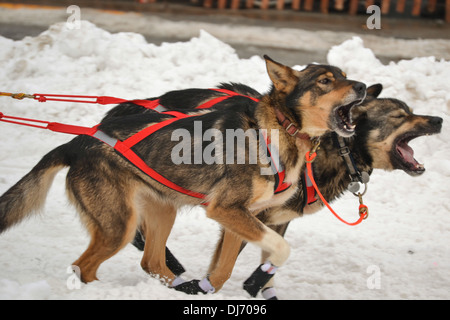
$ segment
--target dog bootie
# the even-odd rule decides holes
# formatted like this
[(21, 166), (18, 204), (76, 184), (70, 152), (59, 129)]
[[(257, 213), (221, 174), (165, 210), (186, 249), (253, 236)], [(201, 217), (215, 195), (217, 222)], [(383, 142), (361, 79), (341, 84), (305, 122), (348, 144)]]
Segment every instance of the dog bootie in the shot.
[(264, 299), (267, 300), (278, 300), (277, 295), (276, 297), (276, 292), (275, 288), (271, 287), (267, 287), (269, 288), (266, 288), (261, 292)]
[(208, 278), (207, 277), (201, 280), (193, 280), (186, 282), (174, 287), (175, 290), (183, 292), (187, 294), (194, 295), (201, 293), (205, 294), (209, 293), (213, 293), (215, 292), (215, 288), (210, 283)]
[(278, 268), (271, 263), (267, 262), (260, 265), (253, 273), (244, 283), (243, 287), (252, 297), (256, 297), (257, 294), (264, 286), (274, 275)]

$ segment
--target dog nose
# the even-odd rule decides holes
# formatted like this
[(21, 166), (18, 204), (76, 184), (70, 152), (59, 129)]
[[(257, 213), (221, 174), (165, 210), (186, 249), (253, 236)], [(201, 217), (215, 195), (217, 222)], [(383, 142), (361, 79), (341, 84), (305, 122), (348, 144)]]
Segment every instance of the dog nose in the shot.
[(358, 94), (359, 94), (363, 95), (366, 90), (366, 86), (365, 84), (360, 82), (356, 82), (353, 86), (354, 91)]
[(430, 117), (429, 123), (432, 125), (439, 126), (441, 126), (443, 122), (443, 119), (440, 117)]

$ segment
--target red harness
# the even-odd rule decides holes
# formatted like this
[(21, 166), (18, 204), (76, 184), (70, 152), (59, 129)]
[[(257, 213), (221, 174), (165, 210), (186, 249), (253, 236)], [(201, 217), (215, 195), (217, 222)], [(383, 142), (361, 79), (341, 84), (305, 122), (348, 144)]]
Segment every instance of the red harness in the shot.
[[(97, 128), (101, 125), (99, 124), (93, 127), (85, 127), (69, 125), (61, 123), (7, 116), (0, 112), (0, 121), (29, 126), (64, 133), (78, 135), (85, 135), (93, 137), (111, 146), (117, 152), (150, 177), (162, 184), (174, 190), (199, 199), (205, 200), (206, 195), (186, 189), (172, 182), (148, 166), (131, 148), (138, 143), (160, 129), (178, 120), (198, 116), (196, 115), (189, 115), (176, 111), (169, 111), (159, 103), (159, 99), (151, 100), (127, 100), (110, 97), (76, 96), (52, 95), (36, 94), (32, 96), (40, 102), (51, 101), (85, 102), (102, 104), (133, 103), (148, 109), (151, 109), (164, 114), (173, 116), (173, 118), (155, 124), (140, 131), (123, 141), (111, 137)], [(275, 164), (275, 157), (271, 154), (275, 151), (270, 147), (270, 143), (266, 138), (267, 154), (271, 161), (272, 168), (275, 178), (274, 194), (276, 194), (286, 190), (292, 185), (284, 182), (285, 172), (280, 165)], [(253, 97), (242, 95), (232, 91), (224, 89), (210, 89), (226, 94), (226, 95), (215, 98), (195, 108), (196, 109), (205, 109), (210, 108), (218, 103), (235, 96), (243, 96), (257, 102), (260, 101)], [(65, 97), (75, 98), (92, 98), (97, 99), (94, 101), (60, 99)]]

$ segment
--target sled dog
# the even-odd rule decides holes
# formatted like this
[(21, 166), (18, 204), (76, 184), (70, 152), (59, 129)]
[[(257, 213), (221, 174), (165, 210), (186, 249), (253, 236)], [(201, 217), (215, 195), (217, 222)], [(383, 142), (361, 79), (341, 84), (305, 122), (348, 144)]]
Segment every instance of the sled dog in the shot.
[[(64, 167), (69, 167), (66, 180), (66, 188), (69, 199), (74, 204), (91, 236), (91, 241), (86, 251), (72, 264), (79, 268), (81, 280), (87, 283), (97, 279), (96, 273), (101, 263), (110, 258), (134, 238), (138, 226), (144, 226), (146, 243), (141, 264), (142, 268), (150, 274), (155, 274), (172, 286), (176, 276), (166, 265), (165, 244), (175, 220), (177, 209), (185, 205), (207, 204), (206, 215), (215, 220), (235, 237), (254, 244), (269, 253), (267, 259), (272, 269), (281, 266), (289, 256), (290, 248), (284, 238), (257, 219), (255, 215), (265, 208), (285, 204), (297, 191), (297, 182), (304, 163), (304, 155), (311, 147), (311, 140), (331, 130), (344, 137), (350, 137), (356, 129), (352, 121), (352, 108), (366, 97), (366, 87), (363, 83), (347, 79), (345, 74), (336, 67), (324, 65), (310, 65), (299, 72), (265, 57), (268, 74), (273, 84), (268, 93), (262, 96), (256, 106), (233, 105), (225, 110), (193, 114), (150, 112), (110, 118), (101, 123), (95, 136), (81, 135), (49, 152), (32, 170), (0, 197), (0, 234), (42, 207), (55, 174)], [(173, 140), (172, 133), (181, 129), (195, 137), (195, 122), (202, 124), (202, 133), (213, 129), (225, 136), (228, 129), (264, 131), (265, 137), (248, 135), (244, 147), (234, 144), (235, 158), (250, 146), (263, 142), (277, 152), (283, 179), (277, 183), (275, 174), (260, 174), (273, 164), (258, 157), (257, 163), (249, 163), (247, 153), (244, 163), (215, 163), (209, 164), (192, 162), (175, 165), (171, 162), (173, 151), (181, 142)], [(193, 138), (191, 150), (203, 149), (208, 143)], [(146, 168), (161, 178), (158, 182), (141, 168)], [(290, 187), (276, 193), (276, 184)], [(216, 145), (213, 152), (226, 152)], [(130, 162), (129, 153), (134, 155), (135, 162)]]

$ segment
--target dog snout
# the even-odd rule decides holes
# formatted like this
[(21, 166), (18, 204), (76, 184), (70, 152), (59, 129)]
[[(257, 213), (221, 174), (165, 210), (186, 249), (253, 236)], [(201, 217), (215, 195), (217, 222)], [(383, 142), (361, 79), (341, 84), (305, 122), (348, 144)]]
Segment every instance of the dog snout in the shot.
[(365, 96), (366, 89), (366, 85), (363, 83), (359, 82), (355, 82), (353, 86), (353, 90), (360, 96)]
[(438, 127), (442, 127), (443, 119), (440, 117), (430, 117), (429, 120), (430, 125), (432, 125)]

